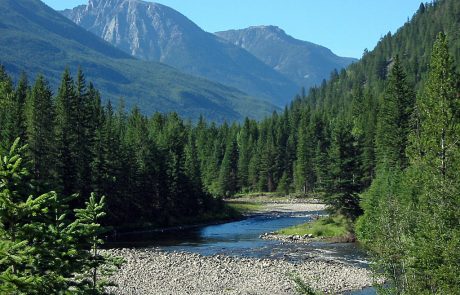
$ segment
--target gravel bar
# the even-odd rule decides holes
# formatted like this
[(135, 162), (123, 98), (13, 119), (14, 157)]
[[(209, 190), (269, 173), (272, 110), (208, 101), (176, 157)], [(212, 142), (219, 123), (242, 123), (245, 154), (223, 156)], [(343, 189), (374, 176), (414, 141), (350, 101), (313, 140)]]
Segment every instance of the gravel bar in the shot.
[(114, 255), (124, 257), (126, 263), (112, 279), (119, 286), (110, 289), (114, 294), (133, 295), (159, 295), (163, 294), (174, 295), (188, 294), (199, 295), (223, 294), (246, 295), (286, 295), (296, 294), (295, 285), (289, 275), (296, 274), (314, 288), (328, 294), (341, 294), (345, 291), (359, 289), (373, 284), (372, 275), (369, 270), (335, 261), (313, 260), (308, 260), (298, 264), (294, 264), (283, 260), (279, 260), (248, 258), (241, 258), (218, 255), (209, 257), (191, 253), (165, 252), (155, 249), (114, 249), (106, 251)]

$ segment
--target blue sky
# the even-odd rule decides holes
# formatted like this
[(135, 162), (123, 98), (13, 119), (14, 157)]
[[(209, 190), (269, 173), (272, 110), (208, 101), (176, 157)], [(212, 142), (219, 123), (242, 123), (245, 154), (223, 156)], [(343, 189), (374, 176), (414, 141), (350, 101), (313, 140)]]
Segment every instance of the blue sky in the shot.
[[(370, 50), (374, 48), (379, 39), (389, 31), (394, 32), (408, 20), (417, 10), (421, 2), (420, 0), (159, 0), (154, 1), (176, 9), (197, 24), (206, 31), (211, 32), (232, 29), (239, 29), (255, 25), (276, 25), (283, 29), (290, 35), (298, 39), (309, 41), (328, 47), (335, 53), (339, 55), (360, 58), (365, 48)], [(86, 4), (88, 0), (44, 0), (43, 2), (56, 9), (72, 8), (81, 4)]]

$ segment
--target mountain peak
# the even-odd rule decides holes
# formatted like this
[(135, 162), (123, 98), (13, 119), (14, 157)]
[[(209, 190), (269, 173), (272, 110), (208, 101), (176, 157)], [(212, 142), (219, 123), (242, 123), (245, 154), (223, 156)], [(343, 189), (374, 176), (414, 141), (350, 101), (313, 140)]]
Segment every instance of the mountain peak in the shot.
[(273, 31), (284, 31), (277, 26), (271, 25), (259, 25), (257, 26), (251, 26), (247, 29), (259, 29)]
[(282, 33), (285, 34), (284, 30), (277, 26), (269, 25), (262, 25), (258, 26), (252, 26), (246, 29), (251, 30), (260, 30), (268, 32)]
[(241, 47), (250, 52), (269, 66), (285, 75), (298, 84), (308, 88), (312, 86), (317, 85), (324, 79), (328, 78), (332, 70), (343, 68), (349, 65), (355, 59), (344, 58), (334, 55), (328, 48), (309, 42), (296, 39), (277, 26), (254, 26), (244, 29), (219, 32), (215, 34), (231, 43)]
[(87, 6), (79, 7), (61, 12), (65, 16), (77, 24), (127, 53), (144, 60), (162, 62), (190, 74), (239, 89), (251, 95), (268, 101), (278, 106), (283, 106), (288, 103), (298, 90), (299, 86), (277, 71), (271, 68), (250, 53), (203, 30), (184, 15), (170, 7), (159, 4), (137, 0), (91, 0)]
[(88, 4), (87, 6), (91, 8), (93, 8), (99, 6), (100, 4), (103, 0), (89, 0)]

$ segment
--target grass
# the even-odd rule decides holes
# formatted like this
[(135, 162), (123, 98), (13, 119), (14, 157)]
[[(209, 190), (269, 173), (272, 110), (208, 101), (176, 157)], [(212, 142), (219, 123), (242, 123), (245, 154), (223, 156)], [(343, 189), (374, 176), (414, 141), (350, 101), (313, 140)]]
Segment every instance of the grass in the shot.
[(329, 216), (320, 218), (312, 222), (307, 223), (294, 226), (282, 229), (277, 232), (278, 234), (289, 235), (301, 235), (301, 236), (310, 234), (315, 237), (332, 238), (340, 238), (350, 236), (352, 231), (352, 223), (347, 218), (342, 215), (336, 215), (334, 216)]

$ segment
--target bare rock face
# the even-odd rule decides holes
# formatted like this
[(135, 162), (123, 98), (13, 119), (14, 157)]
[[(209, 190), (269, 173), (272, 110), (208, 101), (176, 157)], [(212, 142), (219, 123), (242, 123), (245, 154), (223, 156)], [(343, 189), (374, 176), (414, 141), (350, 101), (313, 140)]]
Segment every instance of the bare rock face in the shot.
[(329, 78), (331, 72), (335, 69), (339, 70), (347, 66), (357, 60), (352, 58), (340, 57), (336, 55), (329, 49), (313, 43), (299, 40), (292, 37), (287, 34), (281, 29), (275, 26), (256, 26), (240, 30), (232, 30), (215, 33), (216, 35), (250, 52), (269, 66), (285, 75), (298, 84), (308, 87), (321, 83), (323, 79)]
[(71, 10), (67, 10), (60, 12), (77, 24), (126, 52), (141, 59), (152, 61), (159, 61), (177, 68), (187, 73), (198, 76), (239, 89), (255, 97), (261, 98), (279, 106), (283, 106), (292, 99), (299, 90), (300, 86), (267, 65), (247, 51), (203, 30), (182, 14), (164, 5), (136, 0), (90, 0), (88, 5), (79, 6)]
[(177, 46), (185, 42), (184, 35), (191, 34), (200, 34), (200, 28), (176, 11), (160, 4), (146, 2), (135, 0), (90, 0), (88, 5), (79, 6), (72, 10), (66, 10), (62, 12), (65, 16), (69, 18), (79, 25), (101, 37), (108, 42), (136, 57), (147, 60), (167, 62), (172, 50)]

